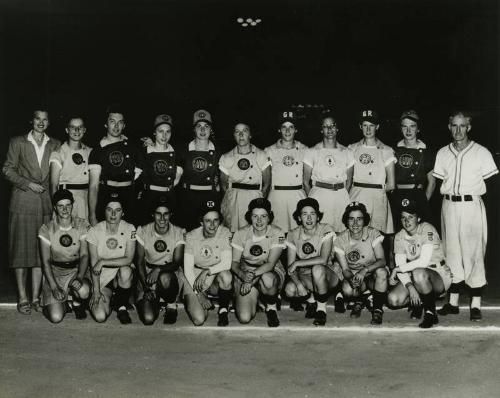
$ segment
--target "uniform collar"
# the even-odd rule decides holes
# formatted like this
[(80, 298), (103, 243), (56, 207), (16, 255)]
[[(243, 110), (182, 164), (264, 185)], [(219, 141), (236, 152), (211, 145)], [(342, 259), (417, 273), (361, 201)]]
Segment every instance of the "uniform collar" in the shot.
[(149, 154), (150, 153), (161, 153), (174, 152), (174, 151), (173, 147), (169, 144), (167, 144), (167, 146), (165, 150), (161, 150), (157, 149), (153, 146), (147, 146), (146, 152)]
[(108, 145), (114, 143), (126, 141), (129, 139), (124, 135), (123, 134), (120, 136), (120, 140), (116, 142), (110, 142), (110, 141), (107, 136), (103, 137), (100, 141), (100, 146), (103, 148)]
[[(196, 149), (195, 144), (195, 140), (192, 140), (188, 145), (188, 151), (195, 151)], [(212, 141), (210, 140), (209, 139), (208, 150), (214, 151), (215, 149), (215, 147)]]
[[(416, 148), (408, 148), (411, 149), (425, 149), (427, 148), (426, 144), (419, 139), (417, 139), (417, 144)], [(405, 147), (404, 140), (402, 140), (398, 142), (397, 147)]]

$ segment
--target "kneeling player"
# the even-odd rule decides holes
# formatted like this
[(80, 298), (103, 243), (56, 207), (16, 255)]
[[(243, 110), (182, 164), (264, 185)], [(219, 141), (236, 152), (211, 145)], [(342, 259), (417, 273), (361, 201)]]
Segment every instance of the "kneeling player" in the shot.
[(86, 319), (86, 314), (83, 302), (89, 297), (90, 285), (85, 276), (88, 265), (88, 253), (86, 239), (87, 231), (90, 226), (86, 220), (72, 217), (74, 198), (71, 192), (67, 190), (59, 190), (54, 193), (52, 200), (55, 213), (55, 218), (40, 228), (39, 236), (44, 275), (42, 298), (43, 313), (50, 322), (57, 323), (61, 322), (65, 316), (68, 297), (70, 293), (73, 298), (72, 306), (77, 319)]
[(199, 214), (201, 226), (193, 230), (186, 235), (186, 247), (184, 255), (184, 274), (186, 280), (184, 284), (184, 297), (187, 313), (195, 326), (199, 326), (205, 323), (208, 316), (208, 310), (213, 307), (207, 295), (218, 295), (219, 306), (218, 317), (218, 326), (228, 326), (228, 307), (232, 296), (231, 251), (231, 239), (232, 235), (228, 228), (221, 225), (222, 219), (218, 205), (212, 201), (208, 201)]
[(159, 197), (151, 207), (151, 211), (154, 221), (137, 229), (137, 261), (139, 278), (140, 282), (137, 287), (137, 308), (139, 317), (145, 325), (152, 325), (157, 318), (160, 310), (160, 298), (167, 304), (163, 320), (163, 324), (174, 324), (177, 319), (177, 308), (176, 301), (179, 291), (179, 267), (181, 266), (184, 252), (184, 238), (185, 230), (172, 224), (170, 220), (173, 212), (171, 201), (165, 197)]
[(363, 308), (362, 295), (368, 288), (373, 294), (372, 324), (381, 324), (383, 319), (383, 306), (385, 302), (388, 283), (388, 274), (384, 252), (382, 244), (384, 238), (378, 230), (368, 226), (370, 217), (363, 203), (353, 202), (346, 207), (342, 220), (347, 229), (338, 235), (334, 243), (334, 249), (336, 257), (342, 269), (344, 279), (342, 287), (345, 299), (351, 299), (355, 303), (350, 316), (358, 319)]
[(279, 326), (276, 303), (280, 291), (284, 281), (285, 271), (279, 260), (282, 251), (285, 247), (285, 238), (281, 229), (271, 224), (273, 219), (270, 202), (263, 198), (256, 198), (249, 203), (245, 218), (250, 225), (242, 228), (235, 233), (232, 242), (232, 270), (235, 276), (234, 284), (236, 313), (238, 320), (242, 323), (249, 323), (254, 317), (257, 310), (259, 295), (266, 306), (266, 315), (269, 328)]
[(326, 325), (326, 304), (329, 294), (339, 284), (339, 278), (334, 271), (330, 261), (330, 255), (335, 234), (331, 225), (320, 223), (323, 215), (320, 211), (318, 202), (312, 198), (307, 198), (299, 201), (293, 215), (299, 227), (292, 230), (287, 237), (287, 247), (288, 273), (291, 280), (286, 284), (285, 291), (287, 296), (293, 299), (299, 297), (307, 300), (306, 309), (306, 318), (314, 318), (314, 325)]
[(422, 303), (424, 311), (424, 318), (418, 327), (429, 328), (438, 323), (436, 311), (435, 299), (449, 288), (451, 281), (451, 272), (444, 260), (444, 253), (438, 233), (432, 225), (426, 222), (421, 222), (415, 201), (408, 201), (403, 204), (401, 211), (401, 221), (403, 229), (396, 234), (394, 246), (396, 267), (392, 271), (390, 281), (391, 285), (395, 285), (388, 295), (388, 305), (395, 307), (400, 307), (410, 303), (413, 307), (418, 306)]
[(130, 295), (133, 276), (133, 258), (135, 253), (136, 239), (136, 228), (122, 219), (123, 214), (122, 201), (116, 193), (112, 193), (105, 203), (105, 221), (100, 222), (90, 229), (87, 235), (87, 239), (92, 273), (92, 289), (90, 301), (90, 310), (96, 322), (105, 322), (111, 313), (111, 298), (114, 292), (113, 301), (119, 321), (123, 324), (131, 324), (131, 319), (127, 309)]

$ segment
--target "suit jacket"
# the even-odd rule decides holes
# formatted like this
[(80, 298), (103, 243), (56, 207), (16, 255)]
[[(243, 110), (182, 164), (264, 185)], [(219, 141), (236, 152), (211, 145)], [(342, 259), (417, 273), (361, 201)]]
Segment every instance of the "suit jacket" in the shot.
[[(7, 180), (13, 184), (13, 187), (9, 211), (14, 213), (33, 214), (40, 214), (51, 215), (52, 209), (49, 187), (49, 158), (51, 153), (60, 147), (60, 141), (50, 137), (44, 149), (41, 167), (39, 166), (34, 146), (28, 139), (28, 134), (14, 137), (10, 141), (6, 159), (2, 171)], [(27, 186), (32, 182), (42, 185), (46, 190), (41, 194), (31, 191)]]

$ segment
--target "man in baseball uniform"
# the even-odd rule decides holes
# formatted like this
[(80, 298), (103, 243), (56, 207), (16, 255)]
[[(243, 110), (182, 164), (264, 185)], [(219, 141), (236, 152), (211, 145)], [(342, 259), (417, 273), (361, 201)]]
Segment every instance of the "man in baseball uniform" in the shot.
[(456, 314), (460, 311), (458, 306), (460, 286), (464, 284), (468, 286), (471, 295), (470, 310), (470, 320), (477, 321), (482, 318), (481, 309), (482, 290), (486, 283), (484, 259), (487, 240), (487, 223), (485, 207), (481, 195), (486, 193), (485, 180), (498, 173), (497, 167), (489, 150), (468, 137), (471, 130), (471, 116), (463, 112), (454, 112), (449, 118), (448, 128), (452, 135), (453, 142), (438, 151), (433, 173), (435, 177), (441, 179), (442, 183), (440, 191), (443, 196), (441, 219), (443, 240), (447, 262), (453, 274), (453, 280), (449, 290), (449, 301), (437, 312), (441, 315)]

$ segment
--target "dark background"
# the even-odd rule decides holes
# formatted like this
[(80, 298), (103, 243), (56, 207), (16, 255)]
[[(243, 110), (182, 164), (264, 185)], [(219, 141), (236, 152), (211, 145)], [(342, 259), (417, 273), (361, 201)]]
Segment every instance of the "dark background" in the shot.
[[(87, 129), (86, 142), (93, 147), (104, 132), (104, 112), (109, 103), (119, 101), (126, 107), (127, 135), (132, 138), (151, 134), (153, 118), (159, 113), (169, 113), (174, 118), (173, 143), (178, 145), (192, 137), (192, 112), (200, 108), (208, 109), (214, 118), (217, 141), (225, 150), (232, 146), (232, 127), (237, 120), (250, 123), (256, 145), (267, 146), (277, 139), (277, 113), (302, 104), (299, 139), (310, 146), (320, 140), (318, 115), (322, 107), (333, 109), (340, 122), (340, 142), (346, 145), (361, 138), (355, 115), (363, 106), (377, 109), (382, 117), (379, 137), (390, 146), (399, 140), (399, 115), (404, 109), (415, 108), (422, 118), (421, 138), (436, 149), (451, 141), (446, 127), (448, 113), (457, 107), (474, 113), (472, 137), (490, 149), (499, 163), (499, 6), (497, 1), (424, 1), (370, 1), (366, 0), (312, 1), (253, 1), (187, 0), (53, 1), (0, 0), (0, 158), (4, 161), (10, 136), (28, 133), (32, 110), (41, 103), (48, 104), (51, 118), (49, 134), (64, 140), (64, 123), (69, 114), (84, 113)], [(490, 225), (489, 266), (490, 275), (497, 275), (494, 259), (498, 258), (498, 182), (486, 198)], [(243, 28), (236, 21), (238, 17), (262, 18), (259, 26)], [(1, 179), (1, 201), (7, 209), (10, 185)], [(1, 235), (6, 236), (7, 214), (6, 210), (0, 213)], [(3, 238), (1, 265), (6, 266), (6, 242)], [(435, 194), (435, 206), (438, 213), (440, 197)]]

